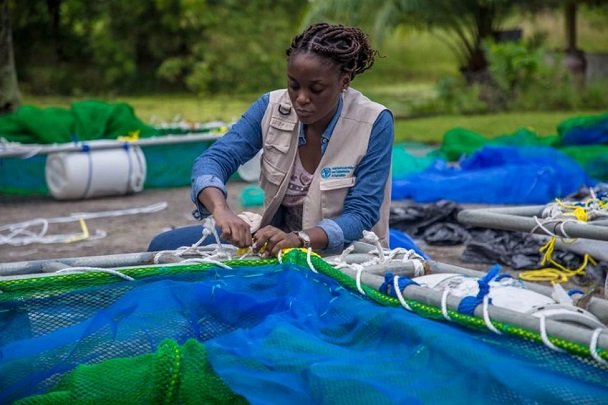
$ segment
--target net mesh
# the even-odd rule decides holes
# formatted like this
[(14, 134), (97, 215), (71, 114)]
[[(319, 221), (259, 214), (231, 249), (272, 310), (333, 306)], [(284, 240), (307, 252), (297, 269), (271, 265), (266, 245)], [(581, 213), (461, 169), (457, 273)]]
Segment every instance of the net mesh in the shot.
[(536, 342), (539, 336), (511, 325), (495, 324), (508, 335), (497, 336), (486, 331), (476, 318), (449, 312), (458, 323), (435, 322), (441, 315), (439, 308), (408, 300), (418, 315), (395, 307), (399, 301), (364, 286), (367, 297), (356, 292), (355, 282), (316, 256), (311, 261), (320, 274), (309, 271), (303, 252), (291, 251), (281, 265), (274, 260), (230, 262), (231, 270), (208, 265), (186, 265), (121, 269), (136, 280), (128, 281), (103, 273), (72, 274), (0, 282), (0, 403), (53, 403), (106, 401), (130, 403), (273, 402), (310, 402), (361, 403), (428, 402), (473, 403), (502, 402), (603, 403), (608, 397), (608, 372), (587, 358), (588, 348), (552, 338), (552, 342), (579, 356), (555, 352)]

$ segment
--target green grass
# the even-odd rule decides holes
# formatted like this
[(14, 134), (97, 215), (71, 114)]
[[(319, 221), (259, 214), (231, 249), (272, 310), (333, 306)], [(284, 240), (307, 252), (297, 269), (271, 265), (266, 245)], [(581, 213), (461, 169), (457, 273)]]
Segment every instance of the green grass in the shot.
[[(396, 123), (395, 134), (396, 142), (412, 141), (437, 144), (441, 143), (445, 132), (453, 128), (462, 127), (488, 137), (512, 133), (521, 128), (528, 128), (540, 135), (554, 135), (559, 124), (566, 119), (581, 115), (592, 115), (606, 112), (604, 111), (587, 111), (569, 112), (520, 112), (478, 115), (451, 115), (422, 118), (399, 119)], [(167, 122), (179, 117), (192, 122), (206, 122), (214, 120), (231, 121), (237, 119), (257, 96), (244, 96), (238, 99), (225, 97), (203, 98), (187, 96), (167, 96), (127, 97), (104, 100), (110, 102), (126, 102), (132, 105), (138, 117), (147, 123)], [(371, 97), (389, 105), (399, 103), (401, 98), (416, 97), (427, 97), (430, 90), (429, 84), (398, 85), (375, 88), (369, 92)], [(69, 107), (70, 103), (77, 99), (54, 97), (28, 97), (23, 101), (27, 104), (41, 107), (58, 106)]]
[[(198, 97), (194, 95), (172, 95), (164, 96), (159, 95), (155, 96), (98, 97), (96, 99), (108, 102), (124, 102), (130, 104), (134, 109), (137, 116), (144, 121), (150, 123), (168, 122), (179, 119), (195, 122), (207, 122), (217, 120), (230, 122), (239, 118), (246, 109), (258, 96), (229, 97), (225, 96), (211, 97)], [(72, 102), (82, 100), (82, 98), (34, 96), (25, 96), (22, 103), (39, 107), (69, 107)]]

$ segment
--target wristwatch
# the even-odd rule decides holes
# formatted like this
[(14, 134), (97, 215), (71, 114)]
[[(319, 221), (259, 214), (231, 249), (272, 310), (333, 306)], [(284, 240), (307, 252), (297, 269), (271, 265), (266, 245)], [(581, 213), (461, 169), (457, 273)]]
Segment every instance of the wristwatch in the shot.
[(303, 248), (309, 248), (310, 246), (311, 240), (310, 242), (310, 237), (306, 232), (302, 231), (294, 231), (293, 233), (297, 236), (300, 241)]

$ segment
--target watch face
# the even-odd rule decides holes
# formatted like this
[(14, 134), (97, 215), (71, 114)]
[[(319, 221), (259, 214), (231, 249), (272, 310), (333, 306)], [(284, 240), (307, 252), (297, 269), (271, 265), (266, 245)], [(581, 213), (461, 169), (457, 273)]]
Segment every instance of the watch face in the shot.
[(308, 248), (310, 245), (310, 238), (308, 234), (302, 231), (301, 231), (297, 233), (298, 238), (300, 239), (304, 248)]

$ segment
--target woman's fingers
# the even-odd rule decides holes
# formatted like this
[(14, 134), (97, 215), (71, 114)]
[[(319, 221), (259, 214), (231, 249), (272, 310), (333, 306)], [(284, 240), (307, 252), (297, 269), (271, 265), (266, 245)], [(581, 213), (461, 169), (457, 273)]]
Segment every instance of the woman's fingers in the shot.
[(268, 226), (261, 229), (255, 233), (253, 238), (254, 242), (253, 246), (254, 250), (260, 252), (265, 257), (272, 255), (277, 256), (282, 249), (300, 246), (299, 245), (299, 241), (296, 236), (290, 233), (286, 233), (279, 229), (271, 226)]
[(250, 227), (246, 223), (241, 220), (241, 223), (237, 222), (230, 223), (228, 227), (228, 240), (236, 246), (241, 248), (251, 246), (252, 240), (250, 231)]
[(231, 215), (222, 215), (215, 218), (216, 224), (221, 230), (220, 238), (225, 241), (233, 244), (238, 247), (247, 247), (252, 245), (251, 228), (245, 221), (233, 214)]

